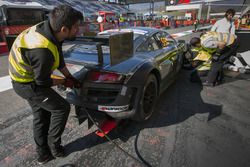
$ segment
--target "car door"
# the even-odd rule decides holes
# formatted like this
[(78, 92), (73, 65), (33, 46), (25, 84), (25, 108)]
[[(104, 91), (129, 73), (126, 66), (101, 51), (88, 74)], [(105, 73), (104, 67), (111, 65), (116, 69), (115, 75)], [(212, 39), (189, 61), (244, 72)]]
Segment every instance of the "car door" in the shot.
[(169, 82), (173, 77), (175, 73), (175, 70), (178, 57), (177, 52), (176, 41), (167, 33), (162, 31), (155, 34), (154, 36), (156, 40), (159, 44), (161, 46), (160, 51), (161, 49), (161, 55), (159, 55), (156, 59), (161, 75), (162, 79), (162, 85), (163, 87), (168, 85)]
[(146, 57), (147, 55), (148, 60), (152, 61), (152, 63), (157, 65), (157, 67), (159, 70), (161, 74), (162, 77), (163, 75), (163, 78), (167, 75), (168, 67), (172, 66), (170, 61), (165, 61), (164, 58), (164, 50), (162, 50), (162, 46), (160, 42), (156, 40), (155, 34), (148, 37), (147, 38), (137, 49), (136, 52), (138, 52), (143, 53)]

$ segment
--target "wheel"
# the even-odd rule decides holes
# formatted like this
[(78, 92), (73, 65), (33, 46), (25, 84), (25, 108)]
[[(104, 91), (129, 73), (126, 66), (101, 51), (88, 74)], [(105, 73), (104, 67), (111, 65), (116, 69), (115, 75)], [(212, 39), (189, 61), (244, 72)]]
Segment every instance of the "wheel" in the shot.
[(133, 118), (133, 120), (140, 121), (144, 121), (149, 119), (153, 113), (157, 97), (157, 80), (156, 78), (152, 73), (148, 78), (144, 86), (142, 95), (140, 101), (139, 106)]
[(184, 55), (183, 54), (185, 53), (181, 54), (183, 55), (179, 55), (178, 57), (176, 71), (179, 72), (182, 67), (184, 63), (183, 64), (184, 60), (184, 57), (183, 59)]

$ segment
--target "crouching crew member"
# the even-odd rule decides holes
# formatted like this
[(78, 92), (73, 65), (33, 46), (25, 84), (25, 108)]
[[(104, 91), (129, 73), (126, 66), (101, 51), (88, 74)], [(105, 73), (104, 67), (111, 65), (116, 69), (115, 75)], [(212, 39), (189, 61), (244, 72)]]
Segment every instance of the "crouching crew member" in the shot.
[(213, 86), (221, 82), (223, 77), (223, 68), (224, 62), (228, 60), (230, 56), (235, 55), (238, 47), (238, 42), (236, 36), (232, 34), (226, 33), (210, 32), (208, 32), (201, 36), (201, 46), (206, 49), (213, 49), (217, 50), (212, 54), (212, 61), (211, 70), (209, 71), (207, 80), (202, 84), (205, 86)]
[(208, 73), (211, 68), (211, 60), (212, 56), (211, 55), (214, 50), (209, 50), (201, 46), (201, 42), (200, 38), (196, 37), (195, 37), (190, 40), (190, 44), (192, 47), (193, 58), (191, 62), (191, 64), (193, 68), (193, 70), (190, 75), (190, 81), (193, 82), (202, 82), (206, 81)]

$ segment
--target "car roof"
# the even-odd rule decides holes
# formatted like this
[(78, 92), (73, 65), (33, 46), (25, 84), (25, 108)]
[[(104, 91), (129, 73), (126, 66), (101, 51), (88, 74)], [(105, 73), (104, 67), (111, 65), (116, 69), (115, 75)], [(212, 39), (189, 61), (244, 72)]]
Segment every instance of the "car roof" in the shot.
[(145, 27), (129, 27), (131, 28), (127, 28), (125, 29), (139, 30), (147, 31), (149, 34), (156, 32), (161, 31), (161, 30), (155, 28)]
[(102, 32), (98, 33), (98, 35), (102, 35), (107, 36), (111, 35), (113, 33), (125, 32), (129, 32), (133, 31), (135, 35), (136, 34), (140, 34), (139, 35), (138, 37), (134, 39), (134, 49), (135, 49), (144, 41), (143, 38), (148, 37), (156, 33), (157, 32), (164, 32), (168, 33), (166, 31), (159, 29), (147, 27), (127, 27), (129, 28), (118, 29), (114, 29), (106, 30)]
[(139, 34), (144, 35), (148, 34), (149, 35), (156, 32), (161, 31), (163, 31), (155, 28), (143, 27), (127, 27), (129, 28), (118, 29), (114, 29), (106, 30), (102, 32), (99, 33), (99, 35), (101, 35), (113, 33), (130, 31), (130, 30), (134, 32), (135, 33)]

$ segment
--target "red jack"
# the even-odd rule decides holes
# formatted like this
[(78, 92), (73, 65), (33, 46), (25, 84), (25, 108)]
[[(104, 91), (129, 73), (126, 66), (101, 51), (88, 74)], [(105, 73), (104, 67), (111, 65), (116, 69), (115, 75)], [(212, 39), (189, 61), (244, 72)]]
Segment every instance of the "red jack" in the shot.
[(107, 134), (118, 125), (118, 121), (114, 119), (107, 119), (109, 120), (105, 120), (101, 125), (100, 128), (101, 130), (98, 129), (95, 133), (100, 137), (103, 137)]

